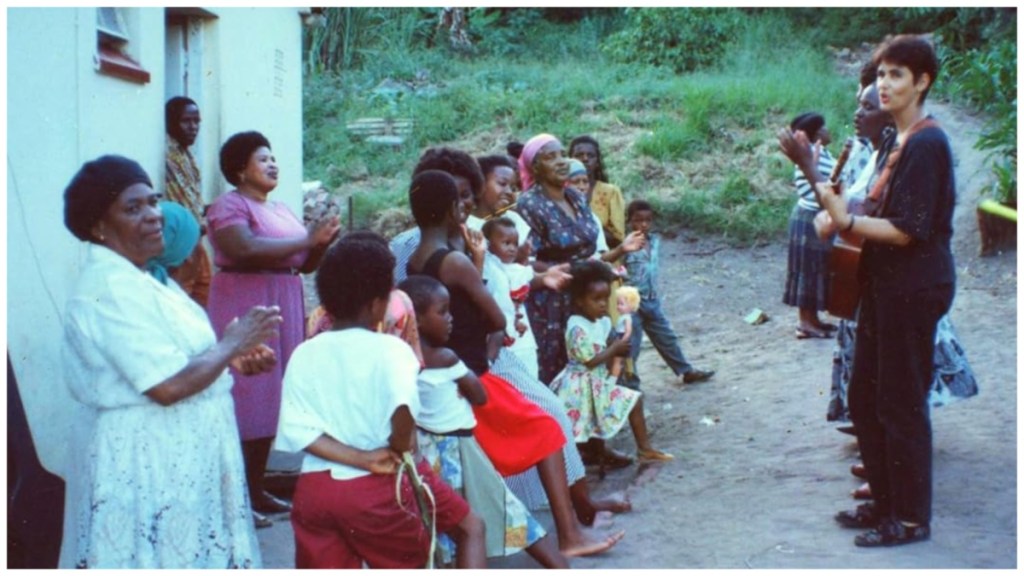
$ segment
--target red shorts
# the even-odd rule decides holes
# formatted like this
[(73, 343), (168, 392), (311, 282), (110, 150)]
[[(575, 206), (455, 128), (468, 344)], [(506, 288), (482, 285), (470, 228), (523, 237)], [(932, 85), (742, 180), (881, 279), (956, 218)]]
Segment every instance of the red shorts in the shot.
[[(408, 478), (402, 477), (401, 498), (405, 510), (396, 503), (394, 475), (368, 475), (350, 480), (334, 480), (328, 471), (301, 474), (294, 495), (291, 520), (295, 535), (297, 568), (361, 568), (364, 561), (371, 568), (424, 568), (429, 555), (430, 537), (420, 518), (419, 509)], [(452, 531), (469, 513), (469, 507), (463, 499), (437, 476), (426, 462), (421, 460), (417, 465), (418, 472), (433, 493), (436, 504), (437, 533)]]

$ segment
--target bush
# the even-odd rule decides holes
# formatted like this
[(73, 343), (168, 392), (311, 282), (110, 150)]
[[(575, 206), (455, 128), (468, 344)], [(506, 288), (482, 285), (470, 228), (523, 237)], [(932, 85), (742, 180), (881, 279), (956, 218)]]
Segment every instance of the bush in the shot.
[(624, 62), (652, 66), (666, 66), (677, 72), (693, 71), (716, 63), (724, 52), (729, 41), (740, 24), (741, 12), (735, 9), (725, 8), (631, 8), (626, 11), (628, 23), (624, 29), (612, 35), (602, 46), (603, 51), (614, 59)]

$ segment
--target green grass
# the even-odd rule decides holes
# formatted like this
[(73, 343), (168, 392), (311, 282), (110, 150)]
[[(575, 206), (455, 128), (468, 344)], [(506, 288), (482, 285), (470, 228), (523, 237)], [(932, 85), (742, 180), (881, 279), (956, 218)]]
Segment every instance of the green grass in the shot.
[[(537, 132), (553, 132), (567, 145), (573, 135), (592, 133), (605, 145), (614, 130), (630, 140), (606, 159), (613, 182), (621, 186), (628, 199), (645, 196), (657, 201), (663, 226), (681, 227), (742, 242), (782, 236), (793, 200), (790, 181), (792, 169), (774, 147), (774, 131), (800, 112), (815, 110), (824, 114), (837, 143), (849, 133), (857, 80), (836, 75), (829, 54), (820, 47), (801, 44), (774, 16), (766, 15), (749, 21), (720, 66), (681, 76), (664, 69), (618, 64), (604, 60), (596, 46), (604, 30), (598, 24), (559, 26), (545, 22), (542, 27), (552, 36), (538, 39), (544, 54), (454, 56), (443, 49), (407, 51), (388, 57), (380, 55), (373, 65), (340, 76), (324, 74), (307, 78), (304, 97), (306, 178), (323, 180), (330, 189), (356, 195), (355, 225), (366, 226), (381, 209), (406, 205), (404, 192), (410, 172), (422, 150), (433, 145), (456, 145), (475, 155), (500, 151), (509, 138), (524, 141)], [(398, 150), (371, 146), (347, 136), (344, 124), (365, 116), (390, 116), (415, 119), (415, 132)], [(372, 90), (386, 77), (407, 81), (425, 69), (432, 89), (391, 98), (374, 97)]]

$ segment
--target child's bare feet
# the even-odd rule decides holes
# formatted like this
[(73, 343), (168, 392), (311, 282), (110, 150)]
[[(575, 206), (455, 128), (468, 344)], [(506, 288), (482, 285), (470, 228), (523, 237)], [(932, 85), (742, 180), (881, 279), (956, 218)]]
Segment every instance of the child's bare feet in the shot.
[(598, 512), (609, 512), (615, 514), (629, 512), (633, 509), (628, 497), (624, 496), (623, 498), (616, 498), (612, 497), (598, 500), (589, 500), (585, 506), (581, 504), (575, 506), (576, 517), (581, 524), (588, 527), (593, 526)]
[(560, 541), (560, 550), (563, 555), (569, 558), (587, 556), (603, 553), (622, 540), (626, 531), (621, 531), (607, 535), (598, 535), (588, 531), (580, 531), (580, 535), (579, 539), (574, 541), (565, 543), (564, 546)]

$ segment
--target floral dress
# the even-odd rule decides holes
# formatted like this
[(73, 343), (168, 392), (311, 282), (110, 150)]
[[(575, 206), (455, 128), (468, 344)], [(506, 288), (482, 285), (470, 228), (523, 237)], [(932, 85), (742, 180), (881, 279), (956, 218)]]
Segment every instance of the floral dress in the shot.
[[(538, 260), (551, 264), (559, 264), (588, 258), (596, 252), (599, 226), (584, 197), (573, 189), (565, 189), (565, 196), (575, 212), (575, 218), (567, 214), (545, 195), (538, 184), (521, 195), (516, 209), (532, 229), (530, 236), (533, 252)], [(526, 302), (527, 315), (538, 346), (540, 380), (548, 384), (566, 364), (567, 360), (564, 337), (566, 322), (571, 313), (569, 293), (542, 288), (531, 291)]]
[(640, 398), (639, 392), (615, 384), (616, 378), (611, 376), (605, 364), (589, 369), (584, 365), (605, 349), (611, 328), (611, 321), (607, 316), (592, 322), (577, 314), (569, 318), (565, 339), (570, 361), (551, 384), (553, 391), (564, 401), (572, 425), (575, 442), (582, 443), (591, 438), (609, 439), (615, 436), (628, 419), (628, 415)]

